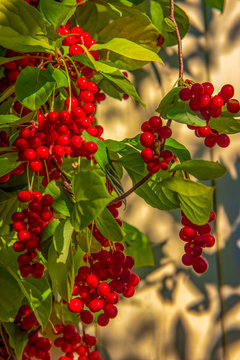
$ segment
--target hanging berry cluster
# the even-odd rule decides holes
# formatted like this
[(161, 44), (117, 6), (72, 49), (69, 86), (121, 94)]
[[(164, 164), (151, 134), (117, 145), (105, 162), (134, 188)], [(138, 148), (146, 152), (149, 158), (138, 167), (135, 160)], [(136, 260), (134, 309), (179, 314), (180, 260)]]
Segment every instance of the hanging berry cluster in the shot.
[(142, 124), (141, 129), (143, 132), (140, 137), (140, 144), (145, 147), (141, 152), (141, 156), (144, 161), (147, 165), (147, 168), (150, 174), (154, 174), (160, 170), (168, 170), (168, 163), (172, 161), (174, 157), (173, 153), (171, 151), (163, 149), (164, 141), (172, 136), (172, 131), (170, 127), (162, 125), (162, 119), (157, 116), (153, 116), (147, 121)]
[[(213, 235), (211, 235), (211, 227), (209, 223), (202, 225), (196, 225), (191, 222), (182, 211), (182, 219), (181, 221), (184, 226), (180, 231), (179, 235), (181, 240), (187, 242), (184, 248), (185, 252), (182, 258), (183, 264), (187, 266), (193, 266), (194, 271), (200, 274), (205, 272), (208, 268), (208, 263), (206, 259), (201, 256), (202, 254), (203, 248), (209, 248), (213, 247), (215, 243), (215, 239)], [(212, 222), (215, 218), (215, 214), (212, 210), (210, 217), (209, 222)]]
[(232, 85), (228, 84), (223, 86), (218, 94), (213, 96), (214, 88), (213, 84), (209, 82), (200, 83), (196, 83), (192, 84), (191, 81), (188, 86), (182, 89), (179, 94), (180, 99), (184, 101), (189, 101), (189, 105), (190, 109), (196, 112), (200, 112), (201, 116), (207, 121), (207, 126), (199, 127), (188, 125), (189, 128), (195, 130), (195, 134), (197, 137), (201, 137), (205, 138), (204, 143), (207, 147), (211, 148), (215, 146), (216, 144), (224, 148), (228, 146), (230, 142), (229, 136), (223, 133), (219, 134), (217, 130), (212, 129), (208, 124), (211, 118), (219, 118), (221, 115), (223, 106), (225, 106), (229, 113), (234, 114), (238, 113), (240, 109), (240, 105), (238, 100), (233, 98), (234, 94), (234, 89)]

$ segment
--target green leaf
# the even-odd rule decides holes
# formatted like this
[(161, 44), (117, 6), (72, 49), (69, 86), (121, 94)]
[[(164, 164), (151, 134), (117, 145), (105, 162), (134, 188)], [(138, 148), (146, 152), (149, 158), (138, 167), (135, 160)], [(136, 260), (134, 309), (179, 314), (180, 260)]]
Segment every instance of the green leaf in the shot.
[(209, 122), (209, 126), (213, 129), (217, 130), (220, 133), (228, 134), (232, 134), (239, 133), (240, 131), (240, 120), (238, 119), (236, 119), (232, 116), (231, 116), (229, 112), (226, 112), (221, 114), (223, 115), (217, 118), (211, 118)]
[(54, 203), (53, 203), (52, 207), (59, 212), (59, 213), (69, 217), (73, 208), (73, 202), (69, 194), (63, 189), (61, 184), (60, 183), (58, 187), (54, 181), (51, 181), (47, 186), (45, 190), (46, 194), (50, 194), (54, 199)]
[[(0, 190), (0, 226), (3, 226), (4, 224), (8, 224), (12, 222), (11, 218), (14, 211), (16, 211), (17, 205), (18, 207), (18, 202), (17, 193), (13, 192), (9, 193), (2, 190)], [(0, 160), (0, 167), (1, 165), (1, 158)]]
[(132, 98), (136, 100), (140, 103), (145, 106), (138, 94), (134, 86), (118, 68), (114, 67), (112, 63), (110, 62), (95, 61), (91, 54), (87, 53), (88, 57), (86, 55), (82, 54), (73, 57), (73, 59), (78, 61), (91, 68), (94, 69), (101, 74), (105, 78), (97, 85), (109, 95), (116, 98), (121, 100), (124, 93), (128, 94)]
[[(169, 27), (172, 31), (173, 27), (170, 24), (169, 20), (167, 20), (167, 28), (166, 25), (166, 20), (170, 15), (170, 2), (167, 0), (152, 0), (150, 9), (153, 23), (161, 33), (165, 40), (163, 45), (168, 46), (177, 45), (177, 40), (175, 32), (169, 31)], [(174, 16), (178, 26), (181, 38), (183, 38), (189, 29), (189, 19), (187, 15), (183, 9), (178, 6), (179, 5), (174, 4)]]
[(71, 297), (74, 281), (74, 268), (73, 257), (71, 247), (71, 239), (70, 241), (68, 255), (64, 263), (58, 256), (58, 254), (54, 247), (54, 244), (51, 244), (49, 249), (47, 266), (52, 283), (53, 289), (59, 293), (63, 299), (69, 301)]
[(171, 108), (167, 111), (167, 116), (168, 118), (180, 123), (188, 124), (194, 126), (204, 126), (206, 125), (206, 121), (204, 120), (194, 112), (192, 111), (183, 104), (179, 104)]
[(54, 42), (55, 38), (52, 27), (43, 19), (39, 11), (25, 2), (17, 0), (1, 0), (0, 5), (0, 45), (6, 48), (19, 52), (45, 52), (54, 53), (55, 46)]
[(17, 359), (22, 359), (22, 354), (25, 347), (28, 341), (28, 335), (27, 331), (22, 331), (22, 330), (19, 326), (19, 325), (12, 323), (5, 323), (7, 322), (3, 323), (3, 326), (9, 337), (9, 344), (14, 350)]
[(163, 20), (162, 25), (162, 29), (167, 32), (174, 32), (175, 30), (175, 26), (172, 20), (171, 20), (167, 17), (166, 16)]
[(3, 93), (0, 97), (0, 103), (1, 103), (5, 100), (15, 92), (15, 85), (11, 85), (13, 86), (9, 86)]
[(53, 241), (53, 236), (55, 232), (56, 228), (59, 224), (59, 220), (58, 219), (54, 219), (54, 220), (49, 222), (44, 228), (41, 235), (41, 240), (40, 244), (41, 248), (41, 251), (44, 257), (47, 257), (47, 254), (50, 246)]
[[(147, 182), (142, 185), (135, 191), (137, 195), (141, 197), (150, 205), (155, 208), (163, 210), (167, 210), (174, 209), (179, 207), (179, 200), (174, 192), (159, 184), (164, 177), (170, 177), (169, 173), (161, 171), (151, 177)], [(140, 153), (135, 150), (129, 151), (119, 160), (122, 164), (131, 178), (134, 186), (138, 182), (145, 176), (148, 174), (146, 167), (140, 155)]]
[(194, 176), (195, 177), (200, 180), (210, 180), (215, 179), (222, 176), (226, 173), (226, 169), (224, 166), (217, 162), (208, 161), (195, 159), (196, 160), (191, 160), (185, 161), (181, 164), (174, 163), (170, 170), (171, 171), (182, 170), (187, 172)]
[(178, 157), (181, 162), (188, 160), (191, 160), (191, 156), (189, 152), (185, 146), (174, 139), (172, 138), (166, 139), (166, 140), (164, 148), (171, 151)]
[(123, 220), (123, 225), (122, 229), (126, 234), (124, 238), (125, 252), (126, 255), (131, 256), (134, 258), (135, 263), (134, 267), (150, 266), (154, 266), (155, 264), (151, 245), (148, 238), (141, 232), (136, 228), (124, 221)]
[(106, 207), (97, 219), (95, 221), (98, 228), (102, 235), (111, 241), (121, 242), (123, 240), (124, 234), (124, 233), (119, 225), (110, 212)]
[(121, 72), (122, 71), (117, 70), (115, 73), (109, 74), (100, 72), (105, 78), (106, 79), (112, 83), (113, 83), (121, 90), (132, 98), (136, 100), (141, 104), (144, 106), (146, 106), (142, 101), (136, 90), (134, 86)]
[(20, 278), (18, 274), (17, 274), (9, 267), (6, 268), (16, 280), (23, 294), (26, 298), (42, 328), (45, 329), (46, 326), (51, 313), (52, 305), (52, 293), (51, 288), (45, 276), (40, 279), (36, 279), (32, 277), (24, 278)]
[(79, 25), (81, 27), (92, 36), (95, 34), (97, 27), (99, 19), (100, 17), (101, 19), (101, 14), (98, 12), (96, 4), (89, 1), (82, 7), (78, 7), (75, 13), (76, 18)]
[(47, 100), (51, 94), (54, 88), (56, 82), (47, 70), (40, 69), (40, 68), (28, 66), (22, 70), (16, 82), (15, 87), (15, 93), (18, 99), (22, 105), (32, 110), (36, 110), (40, 108)]
[(14, 123), (15, 122), (19, 120), (20, 118), (17, 116), (12, 114), (8, 114), (6, 115), (0, 115), (0, 124)]
[(94, 157), (101, 168), (104, 172), (106, 167), (109, 163), (108, 155), (107, 152), (107, 148), (104, 142), (97, 138), (90, 135), (87, 131), (83, 131), (83, 135), (86, 141), (91, 141), (97, 144), (98, 148), (97, 152), (94, 155)]
[(122, 38), (118, 38), (116, 37), (106, 43), (102, 44), (96, 44), (91, 47), (91, 50), (101, 50), (103, 49), (111, 51), (120, 55), (122, 55), (131, 59), (149, 62), (151, 61), (155, 61), (163, 63), (161, 59), (156, 53), (151, 50), (132, 41)]
[(60, 262), (65, 263), (68, 257), (68, 254), (70, 249), (71, 239), (73, 231), (73, 228), (71, 224), (69, 219), (65, 219), (60, 222), (56, 228), (55, 231), (53, 239), (53, 243), (58, 256), (57, 262)]
[(223, 12), (224, 6), (225, 1), (223, 0), (204, 0), (205, 4), (210, 7), (220, 10), (222, 12)]
[(14, 321), (16, 315), (22, 302), (23, 296), (22, 292), (13, 276), (10, 274), (8, 270), (2, 267), (0, 267), (0, 285), (3, 290), (1, 294), (0, 301), (0, 320), (2, 321), (9, 322)]
[(102, 249), (102, 245), (98, 242), (92, 234), (90, 230), (86, 226), (86, 228), (77, 233), (75, 233), (75, 239), (77, 243), (81, 249), (84, 253), (94, 253), (98, 252)]
[(14, 99), (11, 97), (9, 98), (0, 105), (0, 114), (8, 114), (13, 103)]
[(0, 155), (0, 177), (6, 174), (7, 174), (16, 168), (20, 165), (20, 162), (17, 161), (18, 157), (17, 152), (11, 152), (6, 154)]
[(180, 206), (184, 213), (190, 221), (197, 225), (202, 225), (208, 222), (212, 208), (212, 196), (214, 189), (213, 187), (209, 187), (200, 183), (180, 178), (173, 178), (169, 179), (165, 179), (162, 183), (166, 188), (173, 191), (177, 193), (180, 201)]
[(99, 216), (106, 206), (111, 200), (111, 197), (108, 192), (105, 185), (105, 178), (101, 177), (97, 172), (92, 170), (93, 171), (82, 171), (81, 173), (74, 175), (72, 183), (74, 196), (75, 194), (76, 203), (71, 214), (71, 222), (75, 230), (77, 231), (81, 230), (90, 224), (95, 218)]
[(177, 101), (179, 100), (179, 94), (181, 90), (183, 87), (181, 86), (179, 87), (173, 88), (161, 101), (157, 109), (155, 110), (164, 118), (168, 117), (167, 116), (167, 111), (175, 105), (177, 105)]
[(57, 85), (57, 88), (66, 87), (68, 87), (68, 80), (65, 71), (57, 68), (54, 68), (50, 63), (47, 68), (52, 78), (56, 81)]
[(74, 0), (62, 0), (61, 3), (58, 2), (54, 0), (40, 0), (40, 10), (46, 20), (53, 25), (55, 29), (58, 29), (61, 25), (66, 23), (68, 20), (74, 13), (76, 9), (76, 1)]

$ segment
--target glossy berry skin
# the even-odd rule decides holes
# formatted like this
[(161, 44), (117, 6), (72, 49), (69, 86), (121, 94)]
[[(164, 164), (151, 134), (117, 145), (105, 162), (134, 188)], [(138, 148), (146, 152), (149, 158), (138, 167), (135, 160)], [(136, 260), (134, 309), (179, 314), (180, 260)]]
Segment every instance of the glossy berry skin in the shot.
[(227, 84), (222, 87), (220, 92), (221, 96), (224, 100), (225, 101), (227, 101), (233, 97), (234, 93), (234, 89), (232, 85), (228, 84)]
[(95, 299), (91, 301), (88, 305), (89, 309), (93, 312), (97, 312), (101, 310), (102, 310), (103, 306), (103, 300), (99, 299)]
[(85, 146), (86, 151), (90, 154), (91, 154), (91, 155), (96, 153), (98, 149), (98, 147), (96, 143), (90, 141), (86, 143)]
[(20, 191), (18, 195), (18, 200), (23, 203), (28, 202), (31, 200), (31, 196), (30, 192), (26, 191), (22, 190), (24, 191)]
[(214, 86), (209, 82), (205, 82), (203, 83), (202, 84), (202, 85), (204, 89), (204, 94), (208, 94), (210, 96), (213, 94), (214, 90)]
[(208, 267), (208, 263), (207, 260), (202, 257), (196, 257), (195, 259), (194, 257), (193, 265), (193, 269), (199, 274), (201, 274), (207, 271)]
[(144, 148), (141, 152), (141, 156), (144, 162), (146, 163), (150, 162), (153, 158), (154, 154), (153, 150), (149, 148)]
[(154, 141), (154, 137), (152, 133), (148, 132), (143, 132), (145, 133), (141, 134), (140, 139), (140, 143), (145, 147), (151, 147), (153, 145)]
[(232, 113), (236, 113), (239, 112), (240, 108), (240, 105), (238, 100), (236, 99), (232, 99), (228, 101), (227, 104), (227, 110)]
[(71, 299), (68, 305), (68, 309), (72, 312), (75, 313), (79, 313), (81, 311), (82, 307), (82, 300), (81, 302), (80, 298), (73, 298), (75, 299)]
[(162, 122), (161, 118), (157, 116), (154, 116), (150, 118), (149, 121), (149, 126), (152, 131), (156, 131), (157, 130), (162, 126)]
[(180, 99), (184, 101), (186, 101), (190, 100), (192, 96), (191, 89), (190, 89), (186, 87), (186, 88), (181, 89), (180, 93), (179, 94)]
[(217, 140), (216, 141), (219, 146), (223, 148), (227, 147), (230, 143), (230, 137), (229, 139), (228, 135), (224, 134), (220, 134), (217, 138)]

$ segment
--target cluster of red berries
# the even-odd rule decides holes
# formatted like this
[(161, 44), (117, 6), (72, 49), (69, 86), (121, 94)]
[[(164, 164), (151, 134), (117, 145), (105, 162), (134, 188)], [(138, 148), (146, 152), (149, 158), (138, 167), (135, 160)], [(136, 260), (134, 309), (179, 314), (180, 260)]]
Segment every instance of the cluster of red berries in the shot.
[[(115, 318), (118, 312), (115, 304), (117, 304), (119, 300), (119, 294), (121, 294), (125, 297), (130, 297), (134, 295), (134, 287), (138, 285), (139, 281), (139, 277), (131, 271), (134, 265), (134, 259), (130, 256), (126, 256), (124, 253), (124, 245), (120, 243), (114, 243), (115, 250), (102, 250), (97, 253), (93, 253), (88, 260), (90, 266), (83, 266), (79, 268), (78, 273), (76, 277), (72, 295), (76, 297), (71, 299), (68, 305), (69, 310), (75, 313), (80, 313), (80, 318), (84, 323), (89, 324), (93, 322), (95, 312), (103, 311), (98, 317), (97, 321), (100, 326), (106, 326), (109, 322), (109, 320)], [(87, 309), (83, 309), (85, 305)]]
[(179, 236), (183, 241), (187, 242), (184, 248), (185, 252), (182, 258), (183, 264), (187, 266), (193, 266), (194, 271), (200, 274), (205, 272), (208, 268), (208, 263), (206, 259), (201, 256), (202, 254), (203, 248), (207, 247), (208, 248), (213, 247), (215, 243), (215, 239), (213, 235), (211, 235), (211, 227), (209, 223), (215, 220), (215, 213), (212, 211), (210, 215), (209, 222), (203, 225), (195, 225), (187, 218), (182, 211), (182, 218), (181, 222), (184, 227), (180, 231)]
[(51, 341), (47, 338), (40, 336), (39, 335), (38, 331), (31, 331), (29, 335), (28, 343), (24, 349), (22, 357), (22, 360), (30, 360), (35, 357), (36, 358), (40, 360), (51, 360), (50, 350), (51, 348)]
[(217, 118), (221, 116), (223, 106), (226, 105), (227, 110), (231, 113), (237, 113), (240, 109), (240, 105), (238, 100), (232, 98), (234, 94), (234, 89), (232, 85), (228, 84), (223, 86), (218, 94), (213, 96), (214, 88), (211, 82), (197, 83), (192, 84), (190, 81), (189, 86), (182, 89), (179, 94), (180, 99), (184, 101), (189, 101), (189, 106), (191, 110), (195, 111), (199, 111), (201, 115), (206, 121), (208, 125), (201, 127), (197, 127), (188, 125), (189, 128), (195, 130), (195, 136), (200, 137), (206, 138), (204, 142), (207, 147), (212, 147), (216, 145), (216, 144), (224, 148), (228, 146), (230, 142), (228, 135), (224, 134), (220, 134), (215, 130), (210, 128), (208, 124), (211, 118)]
[(55, 339), (54, 342), (55, 347), (60, 348), (65, 354), (58, 359), (61, 360), (74, 360), (74, 355), (78, 355), (78, 360), (101, 360), (99, 352), (90, 348), (94, 347), (96, 344), (96, 337), (86, 334), (82, 336), (78, 333), (73, 325), (55, 325), (55, 334), (59, 335), (62, 334), (62, 336)]
[[(66, 36), (61, 44), (69, 47), (69, 56), (73, 57), (73, 56), (85, 53), (84, 48), (81, 46), (84, 45), (88, 49), (90, 49), (92, 45), (96, 44), (96, 42), (91, 36), (88, 32), (84, 32), (82, 28), (78, 26), (72, 27), (69, 21), (65, 26), (61, 26), (58, 31), (61, 36)], [(77, 62), (76, 62), (79, 72), (80, 70), (83, 76), (89, 79), (94, 75), (94, 70)], [(93, 51), (89, 50), (89, 52), (94, 58), (97, 62), (100, 58), (100, 55), (98, 51)], [(76, 72), (73, 66), (69, 64), (70, 68), (72, 71), (72, 78), (76, 77)]]
[(175, 158), (172, 152), (168, 150), (161, 150), (161, 146), (164, 140), (172, 136), (172, 131), (169, 126), (163, 126), (161, 118), (157, 116), (153, 116), (147, 121), (142, 124), (141, 129), (143, 132), (140, 137), (140, 144), (145, 147), (141, 152), (141, 156), (145, 163), (147, 164), (147, 168), (150, 174), (154, 174), (160, 170), (167, 170), (169, 162), (170, 162)]
[(29, 306), (30, 305), (22, 305), (19, 310), (15, 318), (15, 320), (14, 322), (19, 325), (20, 325), (21, 329), (27, 331), (39, 325), (39, 324), (34, 314), (31, 310)]
[(12, 245), (15, 252), (22, 252), (26, 250), (26, 252), (20, 255), (17, 260), (19, 265), (20, 272), (23, 277), (27, 277), (31, 275), (37, 279), (41, 279), (44, 273), (44, 268), (43, 264), (39, 263), (37, 259), (37, 254), (36, 250), (40, 250), (40, 242), (42, 230), (52, 219), (53, 214), (50, 206), (53, 204), (53, 197), (47, 194), (43, 196), (40, 192), (35, 191), (31, 192), (22, 190), (18, 195), (18, 200), (22, 203), (28, 203), (28, 208), (23, 209), (21, 212), (16, 212), (12, 215), (13, 225), (13, 229), (17, 232), (18, 240)]

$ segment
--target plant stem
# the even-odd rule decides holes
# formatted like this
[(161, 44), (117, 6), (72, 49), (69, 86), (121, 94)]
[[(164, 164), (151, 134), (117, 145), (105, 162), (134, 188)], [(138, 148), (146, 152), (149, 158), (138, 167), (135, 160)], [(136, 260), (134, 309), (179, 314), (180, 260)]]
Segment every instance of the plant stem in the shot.
[(57, 162), (55, 158), (52, 158), (51, 161), (52, 163), (58, 171), (60, 175), (63, 182), (63, 186), (65, 190), (69, 193), (72, 198), (74, 199), (74, 195), (71, 189), (71, 181), (67, 176), (62, 170), (58, 163)]
[(179, 69), (179, 77), (180, 79), (183, 78), (184, 67), (183, 66), (183, 58), (182, 47), (182, 43), (180, 34), (178, 26), (174, 16), (174, 1), (172, 0), (170, 0), (170, 14), (169, 18), (173, 23), (175, 27), (175, 33), (177, 38), (178, 48)]

